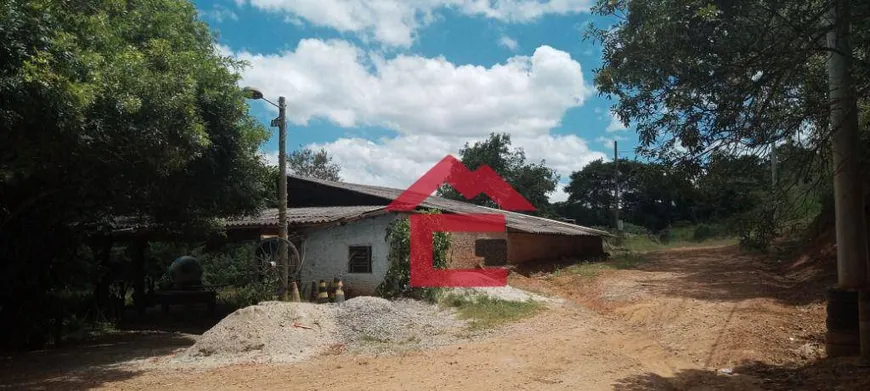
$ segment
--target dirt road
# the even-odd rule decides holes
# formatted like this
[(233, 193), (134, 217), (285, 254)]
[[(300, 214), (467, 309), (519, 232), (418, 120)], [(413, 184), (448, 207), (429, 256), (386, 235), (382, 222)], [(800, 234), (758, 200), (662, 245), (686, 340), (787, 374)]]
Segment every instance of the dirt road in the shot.
[(322, 389), (341, 390), (378, 389), (382, 390), (437, 389), (724, 390), (783, 389), (865, 389), (868, 372), (845, 361), (818, 361), (820, 332), (824, 327), (824, 306), (817, 291), (824, 279), (814, 275), (783, 275), (782, 268), (773, 260), (744, 255), (732, 248), (667, 251), (650, 255), (650, 260), (634, 269), (606, 271), (594, 278), (580, 275), (512, 276), (512, 285), (569, 298), (568, 304), (506, 327), (497, 336), (471, 343), (392, 356), (366, 357), (336, 354), (301, 363), (284, 365), (240, 365), (196, 372), (100, 367), (65, 373), (34, 370), (18, 386), (62, 388), (150, 389)]

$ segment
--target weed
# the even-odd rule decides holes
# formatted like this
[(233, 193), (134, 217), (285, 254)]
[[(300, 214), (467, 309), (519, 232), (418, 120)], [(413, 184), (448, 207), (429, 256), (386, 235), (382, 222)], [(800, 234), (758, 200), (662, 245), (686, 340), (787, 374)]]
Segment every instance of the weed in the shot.
[(386, 339), (379, 338), (368, 334), (365, 334), (360, 337), (361, 341), (371, 343), (389, 343), (390, 341)]
[(543, 304), (533, 301), (517, 302), (491, 298), (486, 296), (471, 296), (449, 295), (442, 299), (441, 303), (446, 306), (456, 308), (460, 318), (470, 320), (470, 330), (477, 330), (491, 328), (507, 322), (515, 321), (535, 315), (543, 308)]

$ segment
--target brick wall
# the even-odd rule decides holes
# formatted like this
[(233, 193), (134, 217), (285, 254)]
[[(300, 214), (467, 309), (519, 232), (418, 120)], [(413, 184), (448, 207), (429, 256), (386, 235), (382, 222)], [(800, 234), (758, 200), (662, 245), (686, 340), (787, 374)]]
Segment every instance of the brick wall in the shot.
[(473, 268), (479, 265), (498, 263), (503, 263), (506, 257), (507, 244), (506, 242), (507, 234), (504, 232), (478, 233), (470, 232), (451, 232), (451, 246), (448, 254), (449, 264), (449, 268)]
[(597, 256), (603, 254), (603, 245), (601, 237), (593, 236), (567, 236), (520, 233), (508, 233), (508, 256), (510, 264), (515, 264), (529, 261), (542, 260), (555, 260), (563, 257), (582, 258)]
[(603, 254), (602, 238), (593, 236), (569, 236), (517, 233), (485, 233), (453, 232), (451, 236), (451, 248), (449, 254), (450, 268), (473, 268), (479, 265), (490, 266), (499, 266), (506, 258), (508, 264), (514, 264), (530, 261), (559, 259), (563, 257), (586, 258)]

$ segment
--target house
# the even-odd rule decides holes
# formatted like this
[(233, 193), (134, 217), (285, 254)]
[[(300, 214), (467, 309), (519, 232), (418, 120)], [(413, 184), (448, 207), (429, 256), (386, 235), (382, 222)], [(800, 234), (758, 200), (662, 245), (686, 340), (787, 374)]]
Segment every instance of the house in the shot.
[[(403, 217), (406, 213), (387, 210), (387, 205), (405, 190), (376, 186), (336, 182), (290, 175), (288, 181), (288, 226), (303, 257), (300, 280), (305, 282), (342, 276), (346, 285), (356, 294), (371, 294), (384, 277), (388, 267), (388, 246), (385, 233), (392, 222)], [(581, 259), (603, 255), (603, 236), (610, 236), (606, 232), (560, 221), (484, 207), (430, 195), (418, 208), (437, 209), (443, 213), (466, 214), (497, 213), (505, 216), (506, 232), (488, 233), (451, 233), (450, 268), (463, 268), (484, 267), (570, 257)], [(265, 210), (258, 216), (227, 221), (228, 230), (256, 230), (261, 237), (277, 234), (278, 222), (277, 209)]]

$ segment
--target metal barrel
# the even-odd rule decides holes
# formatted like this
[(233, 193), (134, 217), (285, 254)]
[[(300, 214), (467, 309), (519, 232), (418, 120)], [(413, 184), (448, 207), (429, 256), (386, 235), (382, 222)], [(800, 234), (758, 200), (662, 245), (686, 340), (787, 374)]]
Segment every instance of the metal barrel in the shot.
[(327, 285), (325, 280), (320, 280), (319, 286), (319, 290), (317, 296), (316, 302), (319, 303), (327, 303), (329, 300), (329, 298), (327, 290)]

